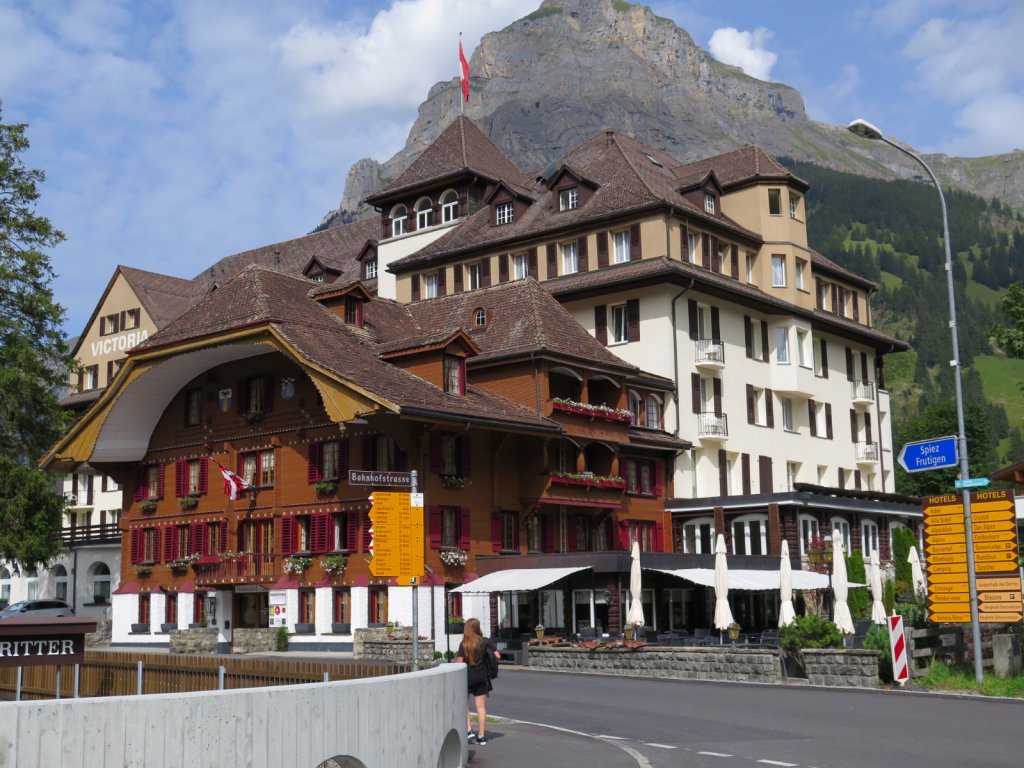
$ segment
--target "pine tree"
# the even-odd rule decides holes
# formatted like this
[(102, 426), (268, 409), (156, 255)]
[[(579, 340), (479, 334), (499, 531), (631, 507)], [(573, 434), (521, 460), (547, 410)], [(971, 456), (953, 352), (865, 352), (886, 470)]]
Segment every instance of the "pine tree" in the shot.
[(24, 124), (4, 125), (0, 102), (0, 393), (0, 558), (29, 567), (39, 566), (58, 552), (63, 501), (52, 476), (39, 470), (36, 464), (44, 451), (63, 432), (68, 416), (58, 403), (58, 391), (68, 383), (72, 361), (61, 329), (65, 311), (54, 300), (50, 284), (54, 274), (46, 250), (58, 245), (65, 236), (44, 217), (36, 214), (37, 185), (45, 179), (42, 171), (25, 168), (21, 156), (29, 147)]

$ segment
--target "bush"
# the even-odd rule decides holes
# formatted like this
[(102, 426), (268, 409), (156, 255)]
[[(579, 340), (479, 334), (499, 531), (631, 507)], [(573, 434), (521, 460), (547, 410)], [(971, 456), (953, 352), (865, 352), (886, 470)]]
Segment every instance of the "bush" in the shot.
[(884, 626), (873, 624), (863, 640), (863, 649), (880, 651), (879, 660), (879, 677), (884, 682), (893, 682), (893, 675), (891, 653), (888, 630)]
[(433, 659), (436, 660), (440, 660), (444, 658), (444, 654), (440, 651), (435, 651), (433, 654)]
[(779, 630), (780, 640), (785, 651), (790, 654), (798, 655), (802, 649), (826, 648), (842, 648), (844, 644), (844, 639), (842, 634), (834, 623), (816, 614), (795, 617), (794, 623)]
[(895, 585), (893, 581), (885, 581), (883, 585), (883, 594), (882, 601), (887, 616), (892, 615), (896, 600)]
[[(864, 619), (870, 616), (871, 597), (868, 587), (850, 588), (848, 595), (848, 604), (853, 619)], [(859, 549), (854, 549), (846, 558), (848, 582), (867, 583), (866, 571), (862, 553)]]
[(892, 559), (894, 568), (895, 586), (898, 595), (910, 594), (913, 588), (912, 584), (911, 567), (907, 559), (911, 547), (916, 545), (916, 537), (911, 529), (900, 526), (892, 530)]
[(287, 651), (289, 646), (289, 634), (286, 626), (279, 626), (276, 631), (275, 638), (276, 651)]
[(454, 651), (448, 650), (444, 652), (444, 656), (445, 660), (449, 662), (453, 661), (456, 655)]

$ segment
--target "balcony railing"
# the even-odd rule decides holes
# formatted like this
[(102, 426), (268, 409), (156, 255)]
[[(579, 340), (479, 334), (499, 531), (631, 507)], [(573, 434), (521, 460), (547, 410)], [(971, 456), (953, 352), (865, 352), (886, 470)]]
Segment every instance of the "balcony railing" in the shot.
[(878, 444), (875, 442), (855, 442), (856, 461), (860, 463), (873, 463), (879, 460)]
[(266, 553), (241, 553), (231, 559), (223, 559), (218, 555), (205, 557), (192, 564), (196, 584), (206, 584), (267, 581), (281, 577), (281, 555)]
[(875, 386), (874, 382), (868, 381), (851, 381), (851, 397), (854, 402), (867, 403), (874, 402), (875, 396)]
[(713, 367), (722, 367), (725, 363), (725, 354), (724, 345), (720, 340), (708, 339), (699, 339), (695, 341), (695, 357), (697, 365)]
[(728, 426), (727, 415), (710, 412), (702, 412), (698, 414), (698, 438), (705, 439), (724, 439), (728, 437)]
[(87, 544), (99, 544), (120, 542), (121, 536), (120, 524), (112, 523), (98, 525), (80, 526), (71, 527), (67, 526), (62, 528), (60, 534), (61, 543), (65, 546), (69, 547)]

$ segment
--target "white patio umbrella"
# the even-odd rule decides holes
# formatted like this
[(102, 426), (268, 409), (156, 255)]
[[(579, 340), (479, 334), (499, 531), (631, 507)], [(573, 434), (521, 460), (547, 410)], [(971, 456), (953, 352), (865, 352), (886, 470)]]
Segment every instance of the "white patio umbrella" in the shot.
[(877, 550), (873, 550), (870, 557), (868, 578), (872, 599), (872, 605), (871, 618), (874, 623), (882, 625), (886, 624), (886, 616), (884, 606), (882, 602), (882, 588), (880, 562)]
[(726, 630), (734, 621), (727, 598), (729, 589), (728, 570), (724, 535), (720, 533), (717, 537), (715, 552), (715, 569), (714, 580), (716, 599), (714, 619), (714, 627), (722, 631)]
[(634, 541), (631, 548), (630, 589), (630, 604), (627, 615), (627, 625), (634, 627), (642, 627), (645, 623), (644, 613), (642, 603), (641, 580), (640, 552), (639, 543)]
[(908, 561), (911, 566), (911, 577), (913, 590), (915, 595), (925, 592), (926, 588), (926, 584), (919, 556), (915, 545), (911, 547), (908, 554)]
[(842, 633), (851, 635), (855, 633), (855, 629), (847, 601), (849, 588), (848, 583), (846, 566), (841, 534), (839, 530), (833, 530), (833, 574), (832, 583), (834, 596), (833, 621)]
[(787, 541), (783, 540), (781, 544), (780, 577), (780, 593), (781, 601), (778, 625), (783, 627), (793, 623), (795, 618), (795, 612), (792, 600), (792, 571)]

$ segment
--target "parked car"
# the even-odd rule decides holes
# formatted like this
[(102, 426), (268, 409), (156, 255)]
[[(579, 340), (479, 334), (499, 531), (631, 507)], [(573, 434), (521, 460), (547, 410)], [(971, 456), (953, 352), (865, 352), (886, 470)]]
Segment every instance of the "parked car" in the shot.
[(32, 601), (21, 601), (12, 604), (0, 611), (0, 619), (13, 618), (30, 618), (75, 616), (74, 611), (65, 602), (57, 600), (34, 600)]

